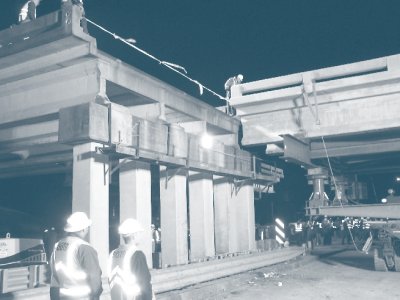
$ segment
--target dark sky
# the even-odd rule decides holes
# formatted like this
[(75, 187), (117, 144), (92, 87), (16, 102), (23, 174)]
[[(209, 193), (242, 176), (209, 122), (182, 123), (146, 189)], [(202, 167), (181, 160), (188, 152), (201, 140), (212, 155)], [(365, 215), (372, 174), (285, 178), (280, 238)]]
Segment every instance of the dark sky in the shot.
[[(224, 94), (223, 86), (227, 78), (238, 73), (243, 74), (246, 82), (309, 70), (375, 58), (400, 53), (400, 0), (376, 0), (290, 0), (253, 0), (249, 1), (203, 0), (107, 0), (85, 0), (86, 15), (90, 19), (123, 37), (131, 37), (138, 41), (136, 45), (159, 58), (185, 67), (191, 77), (220, 94)], [(96, 38), (100, 49), (209, 103), (216, 106), (224, 104), (206, 91), (201, 97), (197, 86), (116, 40), (89, 25), (89, 31)], [(0, 30), (16, 22), (19, 8), (25, 1), (1, 0), (2, 7), (0, 11)], [(38, 9), (39, 16), (56, 9), (60, 5), (58, 0), (43, 0)]]

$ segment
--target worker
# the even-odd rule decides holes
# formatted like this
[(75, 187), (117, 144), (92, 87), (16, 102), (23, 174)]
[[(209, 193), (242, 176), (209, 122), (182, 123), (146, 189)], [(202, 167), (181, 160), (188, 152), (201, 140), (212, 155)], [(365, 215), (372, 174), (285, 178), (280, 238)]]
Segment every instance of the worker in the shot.
[(75, 5), (79, 7), (81, 15), (80, 21), (80, 25), (85, 33), (88, 33), (87, 25), (87, 21), (85, 17), (85, 12), (84, 7), (83, 0), (61, 0), (62, 5), (68, 4), (71, 5)]
[(304, 242), (303, 223), (299, 219), (294, 225), (295, 235), (295, 239), (298, 246), (301, 246)]
[(229, 101), (229, 100), (231, 97), (231, 88), (235, 85), (242, 83), (243, 79), (244, 78), (242, 74), (237, 74), (239, 75), (231, 77), (225, 82), (224, 86), (226, 93), (226, 113), (231, 116), (235, 115), (235, 113), (234, 108), (230, 106)]
[(160, 232), (158, 228), (156, 228), (155, 224), (151, 224), (152, 238), (152, 251), (153, 253), (160, 252), (161, 250), (161, 239)]
[(350, 244), (351, 236), (351, 235), (350, 231), (352, 227), (352, 222), (349, 228), (350, 221), (349, 218), (346, 217), (346, 218), (342, 220), (340, 228), (341, 232), (342, 245), (346, 244)]
[(102, 292), (101, 275), (101, 271), (96, 250), (84, 240), (88, 233), (91, 221), (84, 212), (74, 212), (68, 219), (64, 229), (67, 235), (55, 244), (50, 263), (52, 273), (50, 289), (50, 300), (72, 299), (93, 300), (98, 300)]
[(388, 194), (386, 197), (386, 202), (384, 202), (390, 204), (395, 203), (400, 203), (400, 196), (396, 196), (395, 194), (395, 190), (391, 188), (387, 190)]
[(314, 221), (310, 219), (306, 222), (304, 227), (306, 244), (306, 249), (309, 251), (313, 250), (315, 245), (315, 235)]
[(138, 249), (138, 242), (140, 233), (144, 232), (143, 226), (136, 220), (132, 218), (129, 218), (120, 225), (118, 230), (124, 242), (116, 249), (111, 252), (109, 259), (109, 272), (108, 272), (111, 296), (111, 300), (126, 300), (131, 299), (140, 300), (155, 299), (152, 289), (151, 278), (146, 259), (145, 254)]
[(40, 5), (41, 0), (29, 0), (23, 5), (20, 11), (18, 21), (20, 23), (25, 23), (33, 20), (36, 19), (36, 7)]
[(333, 235), (332, 222), (326, 217), (328, 216), (324, 216), (324, 218), (322, 222), (322, 229), (323, 241), (323, 245), (331, 245), (332, 243), (332, 233)]

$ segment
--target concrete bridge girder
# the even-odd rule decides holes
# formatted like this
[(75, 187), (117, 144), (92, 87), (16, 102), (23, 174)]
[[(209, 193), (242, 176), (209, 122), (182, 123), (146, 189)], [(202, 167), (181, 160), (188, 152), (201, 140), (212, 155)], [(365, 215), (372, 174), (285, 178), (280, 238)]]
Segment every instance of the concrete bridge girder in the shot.
[[(289, 148), (280, 150), (283, 155), (285, 151), (284, 159), (306, 166), (310, 163), (316, 165), (323, 165), (326, 155), (325, 142), (330, 158), (337, 158), (338, 166), (344, 172), (379, 172), (399, 170), (399, 165), (395, 168), (387, 162), (381, 168), (378, 162), (373, 166), (366, 163), (386, 154), (394, 154), (399, 148), (399, 135), (400, 122), (397, 116), (400, 111), (400, 103), (398, 99), (400, 95), (400, 54), (376, 59), (344, 65), (240, 84), (233, 87), (231, 103), (237, 110), (243, 123), (243, 136), (242, 143), (247, 146), (267, 144), (279, 147), (283, 144)], [(300, 137), (308, 141), (303, 147), (296, 146), (288, 140), (285, 141), (285, 136)]]

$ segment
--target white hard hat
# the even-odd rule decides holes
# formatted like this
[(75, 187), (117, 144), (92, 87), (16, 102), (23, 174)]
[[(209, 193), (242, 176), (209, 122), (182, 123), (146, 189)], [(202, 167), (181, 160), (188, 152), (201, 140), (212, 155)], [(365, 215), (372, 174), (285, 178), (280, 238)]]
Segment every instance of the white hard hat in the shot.
[(67, 219), (67, 223), (64, 227), (64, 231), (69, 232), (77, 232), (82, 230), (88, 227), (92, 224), (92, 222), (87, 216), (84, 212), (75, 212)]
[(142, 225), (136, 220), (132, 218), (128, 218), (119, 226), (118, 230), (119, 234), (123, 235), (132, 234), (144, 231), (144, 229)]

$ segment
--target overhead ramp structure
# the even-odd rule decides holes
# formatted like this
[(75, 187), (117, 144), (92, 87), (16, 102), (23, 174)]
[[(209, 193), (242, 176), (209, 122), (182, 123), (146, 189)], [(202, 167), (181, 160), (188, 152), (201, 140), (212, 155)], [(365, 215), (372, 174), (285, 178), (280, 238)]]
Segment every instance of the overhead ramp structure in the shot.
[(266, 145), (267, 155), (269, 147), (280, 148), (285, 160), (297, 162), (304, 165), (320, 165), (327, 157), (321, 137), (323, 137), (330, 157), (334, 158), (335, 164), (342, 172), (357, 174), (373, 172), (386, 172), (400, 170), (400, 165), (392, 162), (399, 161), (400, 139), (400, 121), (398, 117), (400, 110), (400, 55), (394, 55), (366, 61), (305, 72), (240, 84), (232, 87), (231, 105), (235, 107), (243, 123), (243, 145), (249, 146), (258, 145)]
[[(307, 176), (314, 190), (306, 206), (306, 215), (313, 216), (361, 217), (375, 219), (371, 223), (374, 233), (374, 261), (376, 269), (382, 271), (392, 270), (400, 271), (400, 203), (394, 203), (359, 205), (352, 204), (350, 200), (361, 200), (367, 189), (357, 181), (358, 175), (388, 173), (400, 171), (400, 58), (400, 54), (370, 60), (241, 84), (232, 87), (232, 97), (229, 103), (235, 107), (243, 125), (243, 135), (242, 144), (249, 146), (266, 145), (266, 155), (280, 155), (285, 161), (295, 163), (307, 169)], [(325, 190), (325, 184), (330, 184), (335, 191), (335, 199), (329, 200)], [(372, 244), (372, 235), (368, 242), (364, 248), (368, 249)]]

